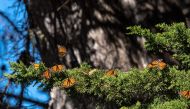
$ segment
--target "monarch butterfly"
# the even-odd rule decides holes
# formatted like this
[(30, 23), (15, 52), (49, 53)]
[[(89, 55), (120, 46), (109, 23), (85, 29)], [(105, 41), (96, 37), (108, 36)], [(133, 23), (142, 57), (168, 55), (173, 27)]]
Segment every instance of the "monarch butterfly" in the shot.
[(38, 64), (33, 64), (34, 69), (38, 70), (36, 69), (38, 69), (40, 65)]
[(166, 63), (164, 63), (160, 58), (159, 60), (155, 60), (148, 64), (147, 67), (150, 68), (157, 68), (161, 70), (162, 70), (166, 67)]
[(64, 88), (68, 88), (73, 86), (76, 82), (77, 81), (73, 78), (67, 78), (63, 80), (63, 84), (62, 85)]
[(179, 94), (184, 97), (188, 99), (190, 99), (190, 91), (180, 91)]
[(43, 76), (44, 78), (49, 79), (51, 76), (51, 72), (50, 74), (49, 70), (44, 71), (46, 72), (43, 72), (42, 78)]
[(67, 49), (63, 46), (58, 46), (58, 53), (59, 57), (64, 57), (67, 52)]
[(50, 68), (53, 72), (60, 72), (65, 68), (64, 65), (56, 65)]
[(116, 71), (113, 69), (108, 70), (105, 74), (107, 76), (116, 76)]

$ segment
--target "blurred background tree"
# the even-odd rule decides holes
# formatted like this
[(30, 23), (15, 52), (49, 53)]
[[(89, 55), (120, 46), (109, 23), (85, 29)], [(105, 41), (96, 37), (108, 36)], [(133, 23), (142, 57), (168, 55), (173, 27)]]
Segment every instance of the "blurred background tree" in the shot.
[[(82, 62), (86, 62), (95, 67), (104, 69), (117, 68), (127, 71), (132, 67), (142, 68), (145, 67), (150, 60), (149, 56), (150, 54), (145, 51), (143, 47), (144, 39), (135, 37), (127, 37), (126, 33), (127, 33), (126, 27), (133, 25), (139, 24), (145, 27), (151, 28), (153, 31), (155, 24), (164, 22), (169, 24), (175, 22), (185, 22), (188, 27), (190, 25), (189, 20), (190, 11), (189, 8), (190, 3), (189, 0), (159, 0), (155, 1), (149, 0), (100, 0), (95, 1), (91, 0), (85, 1), (61, 0), (22, 0), (15, 0), (17, 4), (24, 3), (28, 14), (28, 22), (24, 22), (27, 26), (29, 22), (29, 28), (27, 28), (28, 34), (25, 34), (26, 37), (21, 37), (22, 35), (14, 35), (13, 38), (20, 38), (26, 41), (22, 45), (23, 49), (16, 50), (12, 47), (11, 50), (15, 50), (19, 58), (15, 60), (22, 60), (27, 65), (36, 60), (40, 60), (45, 63), (47, 67), (57, 64), (64, 64), (68, 68), (72, 68), (78, 66)], [(60, 57), (59, 58), (57, 46), (65, 46), (67, 49), (67, 53), (64, 58)], [(56, 96), (60, 95), (61, 91), (55, 88), (51, 93)], [(11, 25), (14, 31), (20, 30), (15, 25)], [(73, 104), (71, 105), (75, 106), (77, 102), (71, 100)], [(55, 101), (51, 101), (51, 105), (56, 104)], [(7, 38), (9, 37), (6, 33), (3, 37)], [(2, 66), (2, 71), (6, 68), (3, 64)], [(41, 56), (34, 56), (35, 53), (39, 54)], [(18, 8), (21, 5), (14, 5)], [(18, 42), (13, 45), (19, 45)], [(22, 95), (19, 99), (23, 99)], [(66, 96), (62, 96), (64, 100)], [(61, 100), (57, 102), (63, 103)], [(1, 40), (5, 43), (7, 41)], [(4, 12), (0, 15), (3, 16)], [(13, 53), (9, 52), (7, 53), (11, 54)], [(11, 41), (16, 42), (16, 40)], [(60, 97), (56, 99), (62, 98)]]

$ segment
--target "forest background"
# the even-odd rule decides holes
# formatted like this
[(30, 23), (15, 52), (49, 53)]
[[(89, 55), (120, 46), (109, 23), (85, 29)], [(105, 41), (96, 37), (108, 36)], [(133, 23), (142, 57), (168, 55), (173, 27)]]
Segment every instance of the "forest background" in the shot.
[[(182, 1), (178, 0), (159, 0), (155, 1), (147, 0), (142, 0), (138, 1), (132, 0), (115, 0), (111, 1), (107, 0), (91, 1), (93, 0), (83, 1), (76, 1), (68, 0), (64, 1), (58, 0), (34, 0), (28, 1), (16, 0), (6, 1), (0, 0), (0, 43), (1, 47), (0, 51), (1, 65), (1, 81), (3, 81), (1, 85), (1, 95), (6, 96), (1, 98), (2, 106), (19, 106), (21, 107), (31, 103), (35, 106), (47, 106), (49, 98), (45, 96), (44, 98), (44, 102), (36, 98), (32, 98), (27, 95), (28, 87), (22, 87), (22, 84), (16, 86), (11, 83), (9, 83), (3, 75), (2, 72), (10, 72), (8, 62), (22, 60), (26, 65), (30, 65), (33, 62), (43, 61), (49, 67), (54, 65), (63, 63), (68, 68), (73, 68), (79, 66), (79, 63), (86, 62), (94, 67), (104, 69), (117, 68), (127, 72), (132, 67), (143, 68), (151, 61), (150, 56), (143, 47), (144, 39), (140, 37), (127, 37), (126, 33), (128, 32), (126, 28), (135, 25), (139, 25), (155, 30), (154, 25), (161, 23), (165, 23), (170, 24), (174, 22), (184, 22), (188, 28), (189, 26), (189, 8), (190, 2), (187, 0)], [(59, 45), (64, 46), (68, 49), (67, 55), (63, 58), (59, 58), (57, 46)], [(14, 92), (14, 88), (19, 90)], [(23, 103), (25, 102), (31, 102), (29, 103)]]

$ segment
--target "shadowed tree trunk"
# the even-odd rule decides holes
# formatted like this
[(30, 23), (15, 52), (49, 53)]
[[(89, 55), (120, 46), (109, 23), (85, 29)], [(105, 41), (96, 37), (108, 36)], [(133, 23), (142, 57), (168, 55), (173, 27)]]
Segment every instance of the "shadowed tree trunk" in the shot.
[[(31, 28), (33, 35), (31, 36), (36, 42), (37, 47), (40, 51), (43, 61), (49, 66), (59, 63), (63, 63), (69, 68), (74, 67), (85, 61), (89, 63), (93, 66), (101, 68), (118, 68), (122, 69), (126, 71), (133, 66), (141, 68), (146, 64), (146, 56), (142, 47), (142, 39), (130, 38), (126, 36), (126, 27), (136, 22), (133, 19), (135, 13), (131, 9), (135, 10), (135, 1), (130, 1), (126, 2), (122, 1), (108, 1), (104, 0), (96, 1), (75, 2), (71, 1), (64, 1), (68, 3), (60, 2), (56, 2), (50, 0), (46, 2), (33, 0), (35, 1), (32, 1), (29, 9), (31, 21)], [(62, 45), (67, 47), (68, 53), (65, 58), (62, 59), (58, 57), (57, 52), (57, 45)], [(126, 11), (130, 11), (129, 15)]]

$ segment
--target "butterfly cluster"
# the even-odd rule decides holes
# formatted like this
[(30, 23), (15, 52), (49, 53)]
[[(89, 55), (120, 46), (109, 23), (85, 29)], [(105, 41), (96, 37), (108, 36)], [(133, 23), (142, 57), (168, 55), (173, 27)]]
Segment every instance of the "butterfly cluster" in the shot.
[[(60, 64), (61, 65), (55, 65), (49, 68), (42, 73), (42, 77), (46, 79), (50, 79), (51, 78), (53, 73), (58, 73), (63, 71), (64, 69), (65, 71), (65, 66)], [(162, 61), (164, 60), (158, 59), (160, 60), (155, 60), (148, 64), (147, 67), (151, 69), (155, 69), (164, 70), (162, 69), (166, 68), (167, 64), (164, 62)], [(75, 78), (71, 77), (68, 77), (62, 81), (61, 86), (65, 88), (69, 88), (73, 86), (77, 82)], [(105, 71), (104, 76), (109, 77), (117, 77), (117, 70), (113, 69), (108, 69), (110, 70)], [(84, 72), (82, 72), (86, 75), (90, 76), (94, 74), (97, 70), (98, 69), (89, 69), (88, 71)], [(38, 69), (39, 68), (39, 64), (32, 64), (34, 65), (34, 69)], [(183, 95), (187, 96), (187, 93), (186, 95), (184, 94)], [(181, 91), (180, 93), (182, 94), (182, 93)], [(183, 94), (184, 93), (186, 92), (183, 92)]]
[[(60, 72), (64, 70), (65, 68), (65, 66), (63, 65), (55, 65), (49, 68), (43, 72), (42, 77), (46, 78), (47, 79), (51, 78), (52, 73)], [(34, 63), (34, 69), (35, 67), (36, 63), (35, 65)]]
[[(64, 69), (65, 71), (65, 66), (60, 64), (61, 65), (55, 65), (47, 69), (42, 73), (41, 77), (47, 79), (47, 80), (51, 78), (53, 73), (58, 73), (63, 71)], [(76, 83), (76, 80), (73, 78), (68, 78), (64, 79), (62, 83), (62, 87), (67, 88), (71, 87), (72, 86)], [(40, 65), (41, 64), (33, 64), (33, 66), (35, 70), (39, 69)]]
[(147, 67), (150, 68), (156, 68), (160, 70), (164, 70), (162, 69), (166, 68), (167, 64), (165, 62), (164, 63), (162, 59), (157, 59), (159, 60), (155, 60), (148, 64)]
[[(52, 73), (57, 73), (62, 71), (65, 70), (65, 66), (60, 64), (61, 65), (55, 65), (49, 68), (42, 73), (42, 77), (46, 79), (50, 79), (52, 77)], [(64, 78), (62, 85), (64, 88), (68, 88), (72, 86), (76, 83), (76, 80), (73, 78), (66, 78), (65, 80)], [(58, 53), (59, 57), (64, 57), (66, 55), (67, 51), (67, 49), (63, 46), (58, 46)], [(33, 63), (33, 66), (35, 70), (39, 69), (40, 65), (35, 63), (34, 65)]]
[[(65, 79), (64, 78), (62, 85), (64, 88), (69, 88), (73, 86), (76, 82), (76, 81), (73, 77), (69, 77)], [(111, 69), (105, 72), (105, 76), (111, 77), (115, 77), (117, 74), (115, 70), (113, 69)], [(89, 71), (88, 71), (87, 75), (89, 75), (89, 76), (93, 74), (97, 71), (97, 69), (93, 69)], [(85, 72), (85, 74), (86, 74), (86, 73)]]

